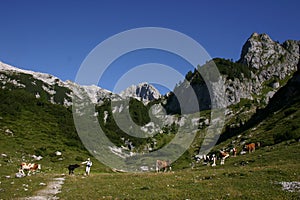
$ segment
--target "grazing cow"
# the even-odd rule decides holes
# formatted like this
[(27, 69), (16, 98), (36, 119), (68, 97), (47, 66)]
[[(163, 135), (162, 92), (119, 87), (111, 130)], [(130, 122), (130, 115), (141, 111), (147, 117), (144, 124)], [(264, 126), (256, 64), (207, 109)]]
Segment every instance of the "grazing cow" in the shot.
[(236, 158), (237, 153), (237, 149), (238, 148), (234, 147), (229, 151), (232, 152), (234, 158), (235, 156)]
[(219, 155), (221, 159), (221, 163), (219, 164), (224, 165), (225, 161), (226, 158), (229, 157), (229, 153), (224, 151), (220, 150), (220, 154)]
[(171, 171), (171, 165), (170, 167), (171, 162), (170, 161), (158, 160), (156, 162), (156, 172), (159, 172), (162, 168), (164, 171), (165, 173), (169, 167), (169, 171)]
[(73, 164), (75, 165), (70, 165), (68, 166), (69, 174), (69, 175), (74, 174), (74, 170), (79, 167), (81, 166), (77, 164)]
[(250, 153), (255, 151), (256, 144), (255, 143), (251, 143), (246, 145), (245, 144), (245, 149)]
[(19, 172), (23, 175), (25, 175), (25, 174), (24, 170), (27, 171), (27, 175), (29, 176), (31, 171), (33, 174), (36, 171), (41, 169), (41, 165), (36, 163), (30, 163), (22, 162), (20, 166)]

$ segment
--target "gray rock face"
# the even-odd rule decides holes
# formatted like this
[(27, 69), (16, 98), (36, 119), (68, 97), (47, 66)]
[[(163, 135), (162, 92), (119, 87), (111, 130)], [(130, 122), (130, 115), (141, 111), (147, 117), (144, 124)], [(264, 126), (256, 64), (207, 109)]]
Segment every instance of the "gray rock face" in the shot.
[(263, 34), (253, 33), (251, 36), (244, 45), (242, 49), (241, 58), (241, 62), (253, 68), (258, 69), (262, 68), (263, 66), (270, 65), (274, 64), (280, 57), (285, 55), (286, 51), (283, 47), (283, 46), (278, 43), (273, 41), (267, 34)]
[[(244, 79), (242, 83), (236, 79), (227, 81), (227, 87), (226, 92), (228, 99), (228, 103), (231, 104), (238, 103), (240, 98), (246, 98), (251, 99), (254, 93), (256, 95), (261, 95), (262, 93), (263, 84), (267, 81), (273, 80), (273, 82), (270, 86), (273, 90), (274, 93), (279, 89), (280, 85), (278, 81), (282, 80), (291, 75), (297, 70), (297, 65), (299, 61), (299, 57), (300, 51), (299, 52), (300, 41), (288, 40), (281, 44), (272, 40), (267, 34), (263, 34), (253, 33), (243, 46), (240, 61), (238, 62), (248, 65), (251, 70), (252, 68), (251, 79)], [(272, 98), (269, 94), (266, 99)]]
[(141, 83), (137, 85), (133, 85), (129, 87), (120, 93), (120, 96), (124, 98), (128, 97), (132, 97), (137, 99), (141, 101), (149, 101), (153, 100), (158, 99), (162, 96), (161, 95), (157, 89), (153, 86), (147, 83)]
[[(288, 40), (281, 44), (272, 40), (267, 34), (263, 34), (253, 33), (243, 46), (240, 60), (237, 62), (247, 65), (251, 71), (251, 77), (246, 77), (242, 74), (242, 79), (236, 78), (230, 78), (226, 75), (222, 75), (220, 79), (221, 85), (220, 83), (216, 90), (210, 90), (210, 96), (207, 89), (204, 84), (193, 85), (193, 88), (197, 95), (200, 110), (206, 109), (210, 109), (212, 102), (211, 101), (211, 97), (217, 99), (223, 105), (227, 106), (239, 103), (243, 99), (248, 99), (252, 100), (255, 99), (260, 102), (263, 101), (267, 104), (270, 98), (274, 95), (276, 91), (282, 87), (287, 80), (297, 69), (297, 65), (299, 61), (299, 49), (300, 41)], [(177, 95), (184, 97), (187, 99), (184, 103), (189, 105), (193, 102), (189, 102), (189, 95), (186, 90), (188, 84), (184, 81), (178, 88)], [(179, 110), (180, 108), (174, 97), (170, 96), (166, 107), (171, 110)], [(225, 97), (223, 96), (222, 91), (225, 91)], [(190, 113), (194, 111), (193, 109), (189, 109)]]

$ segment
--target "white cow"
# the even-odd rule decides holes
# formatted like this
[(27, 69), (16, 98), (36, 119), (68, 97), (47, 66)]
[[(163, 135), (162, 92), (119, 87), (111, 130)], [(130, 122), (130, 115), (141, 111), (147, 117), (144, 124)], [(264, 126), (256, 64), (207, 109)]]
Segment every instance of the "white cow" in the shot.
[(159, 172), (162, 168), (164, 171), (165, 173), (169, 167), (169, 171), (173, 170), (172, 169), (170, 165), (171, 163), (170, 161), (158, 160), (156, 162), (156, 172)]

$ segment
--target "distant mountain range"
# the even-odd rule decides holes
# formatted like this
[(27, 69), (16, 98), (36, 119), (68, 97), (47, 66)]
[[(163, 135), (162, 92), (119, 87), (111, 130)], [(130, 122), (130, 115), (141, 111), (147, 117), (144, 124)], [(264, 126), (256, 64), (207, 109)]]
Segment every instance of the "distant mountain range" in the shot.
[[(225, 83), (225, 87), (226, 99), (224, 99), (224, 104), (228, 105), (239, 103), (241, 99), (254, 99), (267, 103), (270, 97), (272, 97), (278, 89), (284, 85), (291, 76), (297, 69), (297, 65), (299, 61), (299, 41), (288, 40), (281, 44), (272, 40), (267, 34), (261, 34), (253, 33), (243, 46), (240, 60), (235, 63), (229, 60), (217, 58), (213, 59), (219, 70)], [(84, 89), (87, 93), (93, 103), (100, 104), (104, 99), (119, 100), (126, 98), (132, 97), (144, 102), (160, 99), (162, 96), (154, 86), (147, 83), (142, 83), (130, 86), (119, 94), (113, 94), (112, 92), (94, 85), (90, 86), (82, 86), (70, 81), (63, 81), (49, 74), (42, 73), (19, 69), (4, 63), (0, 63), (0, 83), (3, 90), (9, 85), (20, 88), (27, 88), (38, 97), (45, 96), (54, 103), (59, 103), (67, 106), (72, 104), (70, 97), (78, 94), (78, 89)], [(194, 72), (188, 72), (185, 80), (175, 88), (174, 92), (178, 95), (189, 96), (185, 94), (187, 87), (191, 85), (196, 92), (201, 109), (209, 109), (210, 97), (207, 92), (206, 84), (201, 81), (201, 76), (196, 69)], [(166, 106), (171, 110), (178, 110), (175, 103)], [(173, 98), (168, 100), (173, 103)], [(215, 91), (217, 97), (218, 91)], [(64, 95), (61, 90), (65, 91)]]
[[(81, 95), (77, 92), (83, 89), (87, 93), (91, 101), (96, 104), (100, 104), (105, 99), (109, 99), (113, 101), (127, 98), (132, 97), (144, 102), (145, 102), (161, 98), (161, 95), (157, 89), (153, 86), (147, 83), (142, 83), (138, 85), (133, 85), (123, 91), (119, 94), (113, 94), (112, 92), (95, 85), (85, 86), (81, 86), (71, 81), (63, 81), (53, 75), (25, 70), (14, 67), (4, 63), (0, 62), (0, 73), (1, 71), (0, 80), (0, 84), (3, 89), (8, 88), (12, 86), (18, 88), (24, 88), (35, 94), (37, 98), (44, 96), (53, 103), (62, 104), (69, 107), (72, 103), (71, 99), (72, 95)], [(62, 94), (61, 90), (66, 91)]]

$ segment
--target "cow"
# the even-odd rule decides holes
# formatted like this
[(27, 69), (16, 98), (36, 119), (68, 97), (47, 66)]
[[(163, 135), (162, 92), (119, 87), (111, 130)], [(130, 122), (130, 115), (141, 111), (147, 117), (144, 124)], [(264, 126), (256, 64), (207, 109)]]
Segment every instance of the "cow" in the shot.
[(161, 160), (157, 160), (156, 163), (156, 172), (158, 172), (162, 169), (163, 169), (165, 173), (168, 169), (169, 167), (169, 171), (173, 170), (171, 168), (171, 164), (170, 166), (171, 162), (169, 160), (167, 161)]
[(221, 159), (221, 163), (219, 164), (224, 165), (225, 161), (225, 159), (229, 157), (229, 153), (224, 151), (220, 150), (220, 154), (219, 155)]
[(25, 176), (26, 175), (24, 171), (24, 170), (27, 171), (27, 176), (29, 176), (31, 171), (33, 173), (37, 171), (37, 170), (41, 170), (41, 165), (36, 163), (30, 163), (22, 162), (20, 165), (19, 173), (20, 173)]
[(236, 147), (232, 147), (234, 148), (230, 149), (230, 151), (233, 155), (233, 157), (236, 157), (237, 153), (237, 148)]
[(72, 164), (74, 165), (70, 165), (68, 166), (69, 174), (69, 175), (74, 174), (74, 170), (79, 167), (81, 166), (77, 164)]
[(251, 144), (246, 144), (245, 146), (245, 150), (246, 150), (250, 153), (255, 151), (256, 144), (254, 143), (249, 143)]

